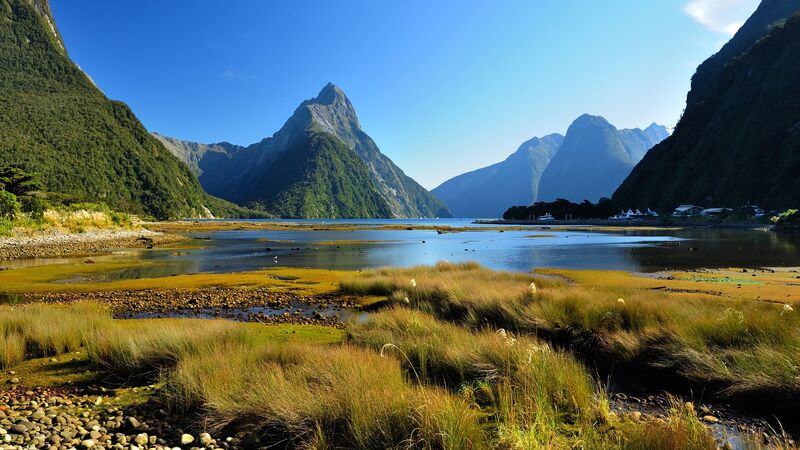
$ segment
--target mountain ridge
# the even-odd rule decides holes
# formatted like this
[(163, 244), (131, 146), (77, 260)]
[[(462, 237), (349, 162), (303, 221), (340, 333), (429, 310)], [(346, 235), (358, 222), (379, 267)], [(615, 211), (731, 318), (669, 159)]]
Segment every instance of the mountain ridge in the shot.
[(223, 214), (233, 206), (205, 194), (195, 176), (151, 136), (127, 105), (107, 98), (69, 57), (57, 28), (48, 2), (44, 0), (1, 0), (0, 5), (0, 128), (0, 165), (14, 165), (39, 173), (47, 190), (70, 195), (83, 200), (105, 202), (111, 207), (160, 219), (209, 216), (211, 212)]
[[(614, 201), (625, 207), (649, 207), (666, 212), (682, 203), (732, 207), (753, 203), (771, 209), (796, 207), (800, 199), (800, 181), (796, 178), (800, 170), (800, 108), (797, 100), (800, 96), (800, 48), (800, 0), (771, 1), (764, 0), (754, 14), (722, 50), (705, 61), (694, 76), (685, 111), (672, 136), (649, 152), (614, 194)], [(792, 17), (779, 17), (788, 11)]]
[(431, 191), (448, 206), (455, 217), (470, 217), (491, 218), (500, 217), (509, 205), (522, 204), (531, 204), (537, 199), (540, 176), (563, 141), (563, 136), (559, 134), (551, 134), (540, 138), (536, 137), (525, 142), (503, 161), (456, 176), (446, 181)]
[(587, 200), (596, 202), (603, 197), (609, 197), (638, 162), (658, 140), (668, 136), (664, 126), (648, 127), (646, 131), (638, 128), (632, 129), (618, 129), (601, 116), (582, 114), (570, 125), (562, 145), (542, 175), (538, 201), (552, 201), (562, 198), (576, 202)]
[[(233, 146), (223, 149), (208, 145), (194, 143), (163, 137), (176, 143), (172, 151), (178, 154), (185, 151), (195, 152), (193, 156), (183, 156), (183, 160), (198, 171), (201, 184), (208, 192), (239, 204), (248, 204), (274, 210), (281, 208), (266, 200), (276, 198), (273, 192), (265, 191), (266, 187), (277, 185), (261, 182), (263, 175), (267, 170), (279, 177), (270, 168), (297, 139), (304, 139), (308, 132), (328, 134), (341, 142), (349, 150), (355, 153), (362, 162), (352, 168), (358, 173), (361, 164), (365, 165), (372, 181), (363, 188), (367, 190), (375, 189), (389, 208), (389, 213), (380, 213), (379, 217), (449, 217), (449, 212), (443, 204), (396, 166), (387, 156), (383, 155), (372, 139), (363, 131), (352, 103), (338, 86), (328, 82), (316, 97), (303, 101), (280, 129), (271, 136), (246, 147)], [(346, 170), (333, 178), (347, 176)], [(355, 164), (354, 160), (344, 156), (344, 160)], [(375, 213), (384, 209), (376, 208)]]
[[(501, 217), (508, 207), (514, 205), (530, 205), (538, 201), (564, 198), (578, 202), (587, 199), (595, 201), (611, 195), (616, 187), (614, 180), (621, 180), (654, 144), (669, 134), (666, 127), (654, 123), (643, 129), (617, 129), (602, 117), (583, 114), (572, 123), (566, 136), (553, 134), (527, 141), (503, 161), (453, 177), (431, 191), (446, 203), (456, 217)], [(594, 192), (570, 190), (571, 186), (582, 183), (597, 184), (596, 172), (609, 179), (609, 174), (598, 172), (604, 161), (610, 159), (618, 162), (612, 177)], [(591, 142), (578, 142), (581, 128), (592, 128), (598, 126), (609, 133), (616, 145), (610, 147)], [(585, 173), (572, 173), (579, 161), (594, 158)], [(557, 158), (561, 159), (556, 172), (551, 169)], [(603, 155), (604, 149), (610, 151), (612, 155)], [(549, 169), (551, 180), (544, 178)]]

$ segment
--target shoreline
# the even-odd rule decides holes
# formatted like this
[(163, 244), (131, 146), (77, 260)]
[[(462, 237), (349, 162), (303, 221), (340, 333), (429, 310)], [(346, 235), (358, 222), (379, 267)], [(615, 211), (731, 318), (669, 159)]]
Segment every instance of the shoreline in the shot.
[(560, 229), (579, 226), (589, 228), (593, 227), (635, 229), (664, 229), (671, 230), (704, 228), (709, 229), (719, 229), (772, 230), (771, 226), (767, 224), (749, 223), (686, 223), (658, 220), (618, 220), (598, 219), (576, 220), (555, 220), (551, 221), (535, 220), (478, 219), (471, 223), (478, 225), (519, 226), (531, 225), (542, 226), (549, 226)]
[(109, 230), (100, 229), (86, 231), (82, 233), (67, 233), (56, 231), (38, 233), (28, 236), (0, 237), (0, 260), (6, 260), (74, 256), (87, 256), (106, 252), (111, 249), (126, 248), (150, 248), (182, 242), (189, 239), (183, 236), (152, 231), (145, 229), (119, 229)]

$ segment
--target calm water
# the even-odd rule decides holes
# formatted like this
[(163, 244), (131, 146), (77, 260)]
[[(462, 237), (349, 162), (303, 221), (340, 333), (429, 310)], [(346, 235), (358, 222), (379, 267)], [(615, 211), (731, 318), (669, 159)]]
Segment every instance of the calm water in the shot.
[[(500, 232), (489, 230), (439, 234), (429, 230), (282, 231), (230, 231), (192, 234), (203, 248), (174, 250), (124, 251), (106, 258), (147, 260), (158, 263), (103, 275), (101, 279), (116, 279), (161, 276), (187, 273), (244, 271), (277, 266), (343, 269), (361, 269), (388, 266), (408, 266), (434, 263), (438, 261), (475, 261), (494, 269), (525, 271), (546, 267), (578, 269), (605, 269), (650, 272), (673, 269), (745, 267), (800, 266), (800, 238), (765, 231), (708, 229), (607, 232), (574, 231), (559, 232), (532, 225), (529, 230)], [(404, 220), (400, 221), (339, 221), (347, 223), (467, 226), (470, 220)], [(48, 262), (41, 260), (5, 263), (7, 268)], [(338, 221), (313, 221), (322, 224)], [(76, 279), (64, 282), (82, 282)]]

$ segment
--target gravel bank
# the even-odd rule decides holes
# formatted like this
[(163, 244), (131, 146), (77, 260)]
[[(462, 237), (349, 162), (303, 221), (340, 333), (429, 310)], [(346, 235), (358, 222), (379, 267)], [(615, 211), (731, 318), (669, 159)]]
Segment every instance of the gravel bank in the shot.
[[(358, 304), (331, 294), (303, 295), (291, 292), (274, 292), (264, 289), (210, 288), (193, 290), (145, 290), (103, 291), (84, 293), (55, 293), (29, 294), (22, 296), (26, 301), (62, 304), (78, 301), (93, 301), (111, 306), (117, 318), (148, 318), (171, 317), (202, 318), (222, 318), (247, 322), (259, 322), (267, 324), (301, 324), (322, 325), (338, 327), (342, 326), (341, 316)], [(298, 309), (297, 304), (308, 305)]]
[(118, 248), (151, 248), (155, 246), (167, 245), (187, 240), (183, 236), (154, 232), (142, 229), (138, 230), (119, 229), (121, 230), (92, 230), (81, 233), (74, 233), (52, 232), (36, 234), (31, 236), (20, 236), (0, 238), (0, 260), (11, 259), (40, 258), (62, 256), (74, 256), (95, 254)]
[[(143, 449), (204, 448), (235, 449), (245, 447), (237, 436), (216, 439), (208, 434), (186, 428), (180, 415), (170, 414), (154, 406), (143, 406), (127, 409), (104, 405), (115, 394), (107, 388), (94, 393), (86, 389), (62, 390), (35, 388), (31, 390), (15, 385), (0, 394), (0, 449), (17, 449), (40, 448), (52, 450), (81, 449)], [(150, 386), (137, 389), (155, 389)]]

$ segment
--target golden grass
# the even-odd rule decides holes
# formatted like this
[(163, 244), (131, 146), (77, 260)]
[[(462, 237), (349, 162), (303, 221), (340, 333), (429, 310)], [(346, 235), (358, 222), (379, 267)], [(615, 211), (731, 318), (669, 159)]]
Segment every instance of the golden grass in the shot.
[(154, 262), (107, 260), (98, 258), (91, 264), (53, 264), (0, 271), (0, 292), (7, 293), (84, 292), (135, 290), (198, 289), (218, 287), (250, 289), (268, 288), (277, 291), (290, 291), (305, 295), (333, 293), (338, 290), (338, 281), (347, 272), (319, 269), (281, 268), (268, 269), (248, 272), (215, 274), (211, 273), (189, 274), (167, 277), (145, 278), (103, 282), (73, 283), (57, 283), (57, 281), (83, 277), (89, 278), (104, 273), (135, 267), (159, 264)]
[(19, 308), (0, 308), (0, 352), (0, 366), (5, 368), (21, 361), (29, 354), (33, 356), (51, 356), (77, 350), (87, 343), (92, 332), (99, 327), (104, 326), (110, 319), (109, 314), (97, 305), (81, 303), (67, 309), (38, 304), (27, 305)]
[[(586, 271), (559, 269), (539, 269), (536, 273), (544, 275), (564, 277), (574, 281), (580, 285), (591, 288), (607, 288), (622, 292), (629, 290), (671, 290), (667, 292), (690, 294), (694, 298), (705, 299), (722, 298), (729, 299), (794, 304), (800, 301), (800, 272), (789, 269), (771, 271), (767, 270), (748, 270), (733, 268), (685, 272), (676, 271), (663, 274), (661, 279), (619, 271)], [(669, 276), (673, 279), (662, 279)]]
[[(396, 360), (380, 357), (377, 353), (345, 346), (322, 350), (301, 346), (268, 346), (256, 349), (229, 342), (181, 362), (169, 379), (166, 389), (171, 400), (180, 407), (202, 406), (207, 412), (206, 423), (213, 429), (227, 428), (235, 425), (241, 430), (265, 436), (268, 444), (289, 444), (293, 447), (388, 448), (404, 442), (411, 448), (485, 448), (477, 414), (462, 400), (441, 390), (410, 385), (405, 379)], [(221, 364), (217, 354), (226, 354), (225, 364)]]
[[(571, 285), (555, 279), (490, 271), (473, 264), (441, 264), (435, 267), (369, 271), (341, 283), (342, 291), (355, 294), (383, 294), (391, 297), (395, 303), (426, 311), (437, 317), (470, 327), (490, 326), (551, 337), (563, 330), (578, 334), (588, 352), (600, 352), (608, 358), (640, 364), (643, 368), (671, 367), (670, 371), (690, 383), (718, 385), (718, 394), (737, 396), (770, 394), (777, 398), (786, 393), (791, 398), (800, 393), (800, 318), (794, 311), (784, 309), (783, 305), (749, 299), (747, 291), (738, 297), (682, 292), (687, 283), (697, 288), (697, 282), (641, 278), (615, 272), (543, 271), (542, 276), (569, 277), (577, 282)], [(779, 283), (786, 279), (770, 273), (770, 282)], [(739, 289), (722, 283), (727, 292), (739, 293)], [(652, 288), (666, 284), (679, 292)], [(792, 408), (793, 402), (789, 401), (781, 406)], [(537, 285), (534, 293), (530, 286), (531, 281)]]
[(11, 223), (7, 235), (30, 235), (45, 232), (57, 231), (71, 233), (81, 233), (89, 230), (108, 229), (129, 229), (138, 227), (133, 223), (132, 217), (128, 214), (114, 211), (102, 204), (85, 203), (51, 209), (46, 209), (40, 219), (33, 219), (25, 215), (21, 215)]
[(604, 394), (582, 365), (569, 354), (556, 351), (532, 337), (515, 336), (503, 330), (487, 330), (475, 333), (458, 326), (436, 320), (430, 315), (404, 308), (394, 308), (372, 315), (365, 323), (351, 324), (348, 330), (348, 341), (396, 357), (406, 371), (408, 377), (421, 383), (447, 386), (471, 403), (480, 407), (483, 414), (490, 417), (492, 440), (505, 447), (525, 436), (523, 440), (534, 447), (558, 441), (565, 445), (569, 434), (594, 436), (594, 425), (608, 421), (608, 406)]

